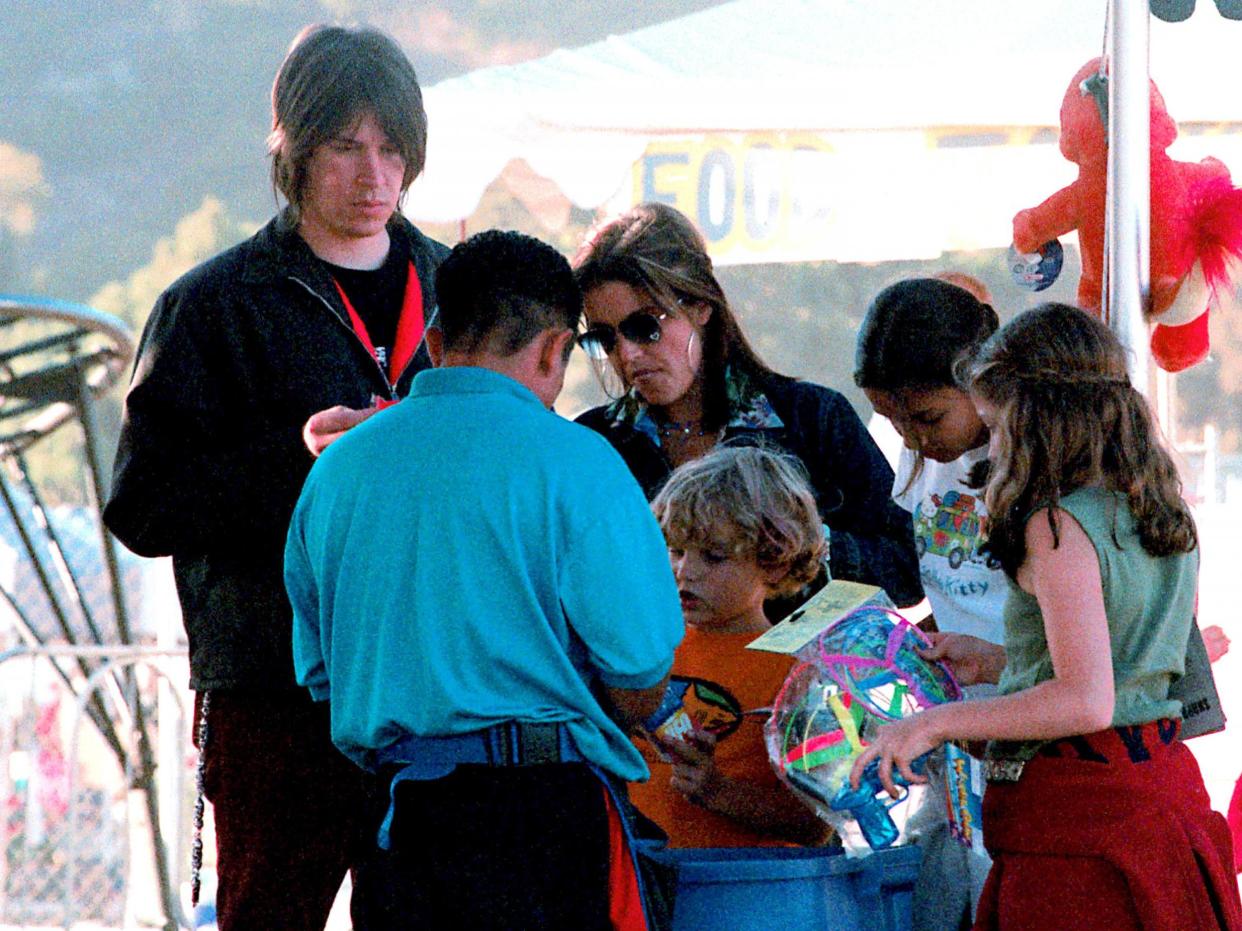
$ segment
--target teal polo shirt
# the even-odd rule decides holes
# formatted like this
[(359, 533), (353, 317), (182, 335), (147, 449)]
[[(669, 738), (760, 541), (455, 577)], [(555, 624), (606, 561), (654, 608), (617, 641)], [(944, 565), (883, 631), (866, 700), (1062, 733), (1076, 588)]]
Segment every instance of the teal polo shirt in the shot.
[(405, 737), (462, 734), (506, 721), (563, 722), (582, 756), (626, 780), (643, 779), (648, 773), (639, 753), (594, 697), (592, 684), (631, 689), (653, 687), (668, 673), (684, 627), (664, 540), (642, 492), (619, 456), (600, 436), (547, 410), (531, 391), (507, 376), (482, 368), (452, 367), (420, 372), (408, 398), (359, 425), (329, 447), (311, 470), (290, 525), (284, 575), (293, 609), (293, 651), (297, 678), (318, 700), (330, 700), (332, 741), (357, 764), (373, 769), (377, 752)]

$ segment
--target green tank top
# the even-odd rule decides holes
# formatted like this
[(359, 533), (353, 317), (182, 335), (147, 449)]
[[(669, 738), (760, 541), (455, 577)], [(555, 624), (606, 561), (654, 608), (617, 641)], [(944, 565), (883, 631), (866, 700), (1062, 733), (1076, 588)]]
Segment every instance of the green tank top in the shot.
[[(1080, 524), (1095, 549), (1099, 561), (1110, 639), (1115, 687), (1113, 726), (1140, 724), (1166, 717), (1181, 717), (1181, 702), (1169, 697), (1170, 683), (1183, 674), (1187, 640), (1193, 619), (1197, 581), (1198, 551), (1162, 557), (1151, 556), (1141, 545), (1125, 495), (1098, 488), (1081, 488), (1062, 498), (1059, 506)], [(1002, 695), (1017, 692), (1052, 678), (1053, 672), (1041, 612), (1035, 598), (1011, 582), (1004, 612), (1005, 643), (1008, 661), (997, 688)], [(994, 744), (989, 755), (1010, 758), (1031, 757), (1039, 744)]]

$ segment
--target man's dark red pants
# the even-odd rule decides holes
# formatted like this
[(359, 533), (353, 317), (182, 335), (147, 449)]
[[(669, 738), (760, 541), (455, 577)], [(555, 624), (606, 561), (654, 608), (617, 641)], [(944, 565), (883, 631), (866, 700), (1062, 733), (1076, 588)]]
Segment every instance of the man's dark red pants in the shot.
[[(303, 689), (263, 692), (214, 690), (210, 693), (204, 775), (205, 793), (212, 806), (216, 838), (218, 886), (216, 900), (219, 931), (322, 931), (347, 870), (356, 869), (375, 849), (375, 835), (388, 799), (378, 780), (349, 761), (331, 744), (328, 703), (314, 703)], [(196, 696), (196, 722), (202, 700)]]

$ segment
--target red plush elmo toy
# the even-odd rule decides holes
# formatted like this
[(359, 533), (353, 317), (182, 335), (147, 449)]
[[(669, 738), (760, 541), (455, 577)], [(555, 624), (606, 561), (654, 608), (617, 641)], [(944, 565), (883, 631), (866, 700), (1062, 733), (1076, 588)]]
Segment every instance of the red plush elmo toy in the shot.
[[(1152, 336), (1152, 353), (1159, 367), (1177, 372), (1205, 359), (1208, 351), (1208, 310), (1232, 303), (1242, 267), (1242, 191), (1233, 187), (1227, 167), (1212, 157), (1196, 163), (1174, 161), (1164, 152), (1177, 136), (1177, 128), (1153, 82), (1150, 88), (1151, 236), (1151, 317), (1158, 321)], [(1076, 229), (1079, 236), (1082, 272), (1077, 295), (1081, 307), (1100, 313), (1107, 169), (1106, 86), (1100, 58), (1083, 65), (1069, 85), (1060, 112), (1060, 152), (1080, 168), (1077, 180), (1036, 207), (1015, 214), (1012, 239), (1019, 252), (1035, 253), (1043, 243)]]

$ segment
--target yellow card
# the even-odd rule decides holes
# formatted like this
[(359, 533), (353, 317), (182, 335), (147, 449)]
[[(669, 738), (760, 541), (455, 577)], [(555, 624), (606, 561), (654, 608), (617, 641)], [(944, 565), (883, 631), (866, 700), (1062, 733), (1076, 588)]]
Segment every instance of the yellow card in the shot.
[(892, 602), (881, 588), (861, 583), (834, 579), (802, 606), (747, 645), (748, 649), (797, 656), (814, 643), (819, 634), (845, 615), (865, 604), (893, 608)]

